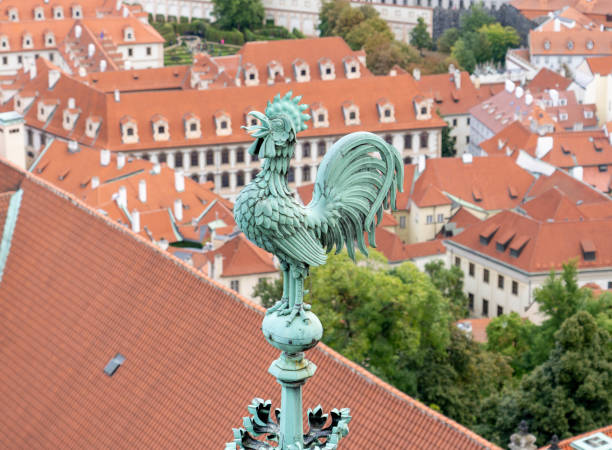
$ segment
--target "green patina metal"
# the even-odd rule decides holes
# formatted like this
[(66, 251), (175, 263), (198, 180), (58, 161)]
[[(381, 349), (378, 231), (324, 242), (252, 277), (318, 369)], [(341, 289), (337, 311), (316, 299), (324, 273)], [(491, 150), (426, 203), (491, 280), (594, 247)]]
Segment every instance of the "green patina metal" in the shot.
[[(275, 419), (271, 418), (271, 402), (255, 398), (248, 409), (252, 416), (244, 418), (244, 428), (234, 430), (234, 441), (227, 444), (226, 449), (273, 449), (295, 450), (309, 448), (336, 449), (340, 439), (347, 435), (351, 418), (349, 409), (332, 410), (330, 424), (325, 426), (329, 418), (320, 407), (308, 411), (309, 431), (304, 433), (302, 423), (302, 386), (315, 372), (316, 366), (304, 357), (304, 351), (314, 347), (322, 337), (323, 329), (318, 318), (303, 301), (304, 281), (310, 267), (325, 264), (327, 254), (334, 249), (339, 252), (346, 246), (349, 256), (355, 258), (355, 246), (367, 256), (365, 233), (371, 246), (375, 246), (374, 231), (381, 220), (384, 209), (395, 208), (396, 192), (403, 189), (403, 166), (399, 152), (375, 134), (357, 131), (338, 140), (324, 157), (317, 173), (312, 201), (305, 207), (297, 201), (287, 182), (290, 161), (294, 154), (297, 133), (306, 129), (306, 121), (311, 118), (304, 112), (309, 108), (290, 92), (283, 96), (278, 95), (267, 105), (265, 114), (255, 111), (248, 113), (260, 122), (246, 128), (256, 139), (248, 151), (263, 160), (261, 172), (239, 193), (233, 212), (238, 226), (253, 243), (278, 257), (284, 277), (283, 295), (276, 304), (267, 311), (262, 326), (263, 334), (270, 344), (282, 351), (281, 356), (268, 369), (282, 386), (281, 411), (275, 410)], [(258, 440), (257, 436), (265, 436), (268, 441)]]
[(5, 219), (3, 231), (0, 241), (0, 283), (2, 280), (4, 271), (9, 254), (13, 235), (16, 225), (19, 211), (24, 190), (20, 189), (11, 196)]

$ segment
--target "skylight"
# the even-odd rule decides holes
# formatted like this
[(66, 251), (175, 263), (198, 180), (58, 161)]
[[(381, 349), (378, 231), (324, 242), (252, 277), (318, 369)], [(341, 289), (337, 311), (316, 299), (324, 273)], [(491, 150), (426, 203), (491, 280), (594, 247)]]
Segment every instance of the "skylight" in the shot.
[(119, 353), (117, 353), (115, 357), (111, 359), (104, 369), (104, 372), (109, 376), (113, 376), (119, 367), (123, 364), (125, 360), (125, 356)]

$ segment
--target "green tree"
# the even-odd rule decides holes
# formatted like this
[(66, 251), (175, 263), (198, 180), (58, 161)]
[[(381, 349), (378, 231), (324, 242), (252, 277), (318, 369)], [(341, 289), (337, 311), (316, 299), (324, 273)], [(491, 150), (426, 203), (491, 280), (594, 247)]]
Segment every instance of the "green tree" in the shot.
[(458, 320), (467, 316), (469, 312), (467, 307), (468, 301), (466, 296), (463, 291), (463, 279), (464, 275), (462, 270), (458, 267), (454, 265), (447, 269), (442, 260), (436, 260), (430, 262), (425, 265), (425, 273), (429, 276), (431, 281), (444, 297), (449, 300), (453, 320)]
[(433, 44), (432, 39), (427, 29), (427, 25), (422, 17), (419, 17), (416, 26), (411, 30), (410, 35), (410, 43), (419, 50), (422, 57), (423, 55), (423, 49), (431, 49)]
[(473, 52), (466, 44), (466, 43), (463, 39), (459, 39), (455, 44), (452, 49), (452, 55), (456, 60), (460, 66), (462, 68), (470, 73), (474, 71), (477, 62)]
[(456, 137), (450, 135), (451, 129), (450, 125), (442, 129), (442, 135), (441, 139), (442, 143), (442, 157), (453, 157), (456, 155), (457, 151), (455, 147), (456, 143)]
[(364, 48), (366, 52), (366, 65), (371, 72), (377, 75), (387, 75), (393, 66), (397, 65), (407, 70), (415, 63), (421, 62), (421, 58), (417, 50), (410, 46), (393, 40), (389, 40), (383, 33), (377, 33), (369, 38), (366, 42)]
[(283, 289), (283, 278), (281, 273), (280, 279), (270, 280), (263, 278), (259, 279), (253, 291), (252, 297), (259, 297), (262, 305), (266, 308), (268, 308), (276, 303), (282, 297)]
[(482, 426), (476, 429), (500, 444), (507, 443), (509, 436), (516, 428), (521, 419), (527, 419), (530, 424), (530, 431), (538, 438), (538, 442), (546, 443), (554, 433), (562, 439), (604, 426), (612, 422), (612, 342), (610, 334), (599, 326), (593, 317), (587, 311), (579, 311), (564, 322), (560, 329), (554, 336), (555, 346), (544, 363), (523, 378), (518, 389), (506, 391), (503, 395), (493, 396), (483, 407)]
[(358, 50), (364, 47), (367, 41), (371, 38), (384, 40), (393, 41), (393, 35), (386, 21), (385, 21), (379, 17), (374, 17), (363, 21), (349, 31), (345, 38), (350, 47), (354, 50)]
[(318, 27), (321, 36), (332, 36), (337, 35), (336, 29), (341, 13), (351, 7), (348, 0), (327, 0), (329, 1), (324, 1), (321, 7), (319, 15), (319, 23)]
[(492, 23), (494, 24), (485, 25), (479, 29), (479, 33), (484, 35), (489, 45), (491, 58), (496, 62), (504, 62), (508, 49), (518, 47), (520, 40), (519, 36), (515, 29), (509, 26), (504, 27), (499, 23)]
[(213, 0), (214, 6), (213, 14), (216, 19), (215, 25), (220, 28), (226, 30), (236, 29), (244, 32), (246, 29), (259, 28), (262, 26), (264, 18), (264, 7), (260, 0)]
[(456, 28), (447, 28), (444, 32), (438, 39), (437, 44), (438, 51), (446, 53), (450, 53), (454, 44), (460, 37), (460, 31)]
[(474, 4), (467, 13), (461, 16), (460, 21), (460, 27), (461, 35), (463, 36), (468, 33), (472, 32), (476, 32), (484, 26), (495, 22), (495, 18), (489, 15), (481, 4)]
[(521, 318), (515, 311), (511, 313), (494, 318), (487, 327), (487, 333), (488, 341), (486, 347), (490, 351), (510, 358), (510, 364), (517, 375), (522, 376), (528, 369), (525, 363), (525, 356), (529, 350), (536, 327), (530, 320)]

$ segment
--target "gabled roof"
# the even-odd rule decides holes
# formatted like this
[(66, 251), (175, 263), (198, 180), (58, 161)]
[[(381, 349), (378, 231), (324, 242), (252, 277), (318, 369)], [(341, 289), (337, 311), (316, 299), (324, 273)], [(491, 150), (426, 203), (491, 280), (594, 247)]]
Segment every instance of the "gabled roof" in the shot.
[(98, 15), (118, 14), (122, 12), (116, 10), (116, 0), (55, 0), (52, 2), (47, 2), (43, 0), (14, 0), (2, 2), (0, 6), (0, 22), (5, 22), (9, 20), (9, 9), (16, 8), (21, 22), (34, 22), (34, 7), (42, 7), (45, 19), (43, 22), (48, 23), (59, 19), (53, 19), (53, 8), (59, 6), (63, 8), (64, 17), (71, 18), (71, 7), (78, 5), (81, 6), (82, 17), (95, 17)]
[(573, 81), (547, 68), (541, 68), (533, 79), (527, 84), (527, 88), (533, 93), (537, 93), (549, 89), (554, 89), (563, 91), (567, 89)]
[[(2, 359), (0, 394), (5, 407), (0, 418), (4, 440), (18, 447), (30, 447), (34, 441), (50, 447), (177, 448), (218, 448), (233, 438), (231, 428), (240, 426), (248, 404), (254, 396), (272, 399), (274, 406), (280, 405), (280, 387), (267, 372), (270, 362), (278, 357), (278, 351), (268, 345), (259, 330), (264, 310), (96, 212), (74, 197), (31, 175), (0, 163), (0, 186), (6, 179), (17, 180), (23, 196), (4, 276), (0, 284), (2, 325), (0, 355)], [(394, 388), (321, 343), (307, 355), (319, 368), (304, 390), (304, 405), (315, 406), (321, 401), (326, 409), (348, 406), (352, 412), (351, 433), (343, 445), (344, 449), (361, 449), (367, 446), (410, 449), (437, 448), (485, 449), (498, 447)], [(103, 368), (118, 352), (126, 359), (111, 378), (104, 373)]]
[(481, 222), (481, 220), (470, 212), (464, 207), (460, 207), (448, 220), (444, 227), (440, 231), (436, 237), (439, 238), (445, 238), (447, 232), (452, 233), (451, 235), (455, 235), (458, 234), (474, 224)]
[(539, 196), (553, 187), (557, 188), (561, 191), (575, 204), (581, 204), (598, 203), (611, 200), (607, 196), (593, 188), (585, 183), (578, 180), (561, 170), (555, 170), (551, 176), (540, 176), (526, 194), (526, 198), (533, 198)]
[(171, 66), (167, 67), (134, 70), (120, 70), (91, 73), (87, 75), (86, 82), (97, 89), (107, 93), (111, 93), (118, 89), (121, 93), (139, 91), (172, 90), (184, 89), (189, 88), (188, 78), (189, 70), (189, 66)]
[(387, 258), (390, 263), (399, 263), (412, 260), (423, 257), (432, 256), (439, 256), (443, 258), (446, 252), (446, 248), (440, 239), (412, 244), (404, 244), (396, 234), (382, 227), (376, 228), (376, 249), (382, 253)]
[(580, 220), (586, 217), (580, 210), (576, 204), (569, 199), (567, 195), (560, 191), (557, 187), (553, 187), (544, 193), (522, 205), (522, 209), (524, 209), (529, 216), (539, 220), (559, 221), (566, 220)]
[(592, 74), (608, 75), (612, 73), (612, 54), (611, 56), (596, 57), (592, 57), (585, 59), (590, 69)]

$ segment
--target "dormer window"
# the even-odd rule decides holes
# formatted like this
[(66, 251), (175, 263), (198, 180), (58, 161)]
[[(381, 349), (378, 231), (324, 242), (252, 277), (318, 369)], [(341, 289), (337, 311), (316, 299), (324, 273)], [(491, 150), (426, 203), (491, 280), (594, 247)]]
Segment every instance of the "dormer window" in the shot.
[(44, 12), (42, 7), (39, 6), (34, 9), (34, 20), (40, 21), (38, 20), (44, 20)]
[(314, 128), (329, 127), (328, 111), (322, 104), (318, 103), (311, 104), (311, 114)]
[(63, 112), (63, 118), (62, 125), (65, 130), (73, 130), (81, 110), (76, 109), (65, 109)]
[(586, 119), (590, 119), (593, 118), (593, 111), (589, 110), (585, 110), (584, 112), (584, 116)]
[(139, 139), (138, 137), (137, 124), (135, 120), (129, 116), (126, 116), (121, 119), (120, 124), (122, 136), (122, 142), (125, 144), (137, 143)]
[(271, 61), (268, 65), (268, 73), (269, 79), (274, 80), (278, 77), (283, 77), (284, 75), (283, 67), (282, 66), (279, 62), (275, 61)]
[(568, 114), (566, 113), (560, 113), (559, 117), (561, 121), (565, 121), (568, 120)]
[(335, 79), (335, 68), (333, 63), (331, 59), (327, 58), (323, 58), (319, 60), (319, 64), (320, 74), (322, 80), (331, 80)]
[(29, 33), (25, 33), (23, 36), (22, 41), (22, 47), (26, 49), (33, 48), (33, 41), (32, 37)]
[(86, 121), (86, 136), (90, 138), (95, 138), (100, 128), (101, 122), (101, 121), (100, 117), (95, 116), (97, 117), (88, 117)]
[(359, 62), (356, 57), (345, 57), (343, 60), (345, 70), (345, 74), (346, 78), (352, 79), (360, 77), (360, 70), (359, 66), (360, 66)]
[(310, 77), (309, 66), (304, 60), (299, 59), (294, 61), (293, 65), (295, 77), (296, 82), (306, 82), (310, 81)]
[(45, 46), (47, 47), (51, 47), (55, 46), (55, 38), (53, 32), (49, 31), (47, 31), (44, 38), (45, 40)]
[(23, 115), (24, 115), (26, 111), (32, 103), (35, 97), (31, 96), (20, 96), (18, 93), (14, 98), (14, 102), (15, 110), (19, 113)]
[(192, 113), (189, 113), (184, 116), (185, 134), (186, 138), (191, 139), (200, 138), (202, 134), (201, 129), (200, 121), (199, 117)]
[(2, 48), (4, 50), (9, 50), (10, 48), (9, 40), (7, 36), (5, 35), (4, 35), (0, 37), (0, 48)]
[(415, 97), (413, 101), (417, 120), (427, 120), (431, 119), (431, 112), (433, 103), (433, 99), (426, 98), (420, 95)]
[(153, 137), (155, 141), (166, 141), (170, 139), (168, 120), (163, 116), (159, 114), (156, 114), (151, 118), (153, 130)]
[(394, 108), (393, 104), (386, 99), (382, 99), (377, 102), (377, 108), (379, 116), (379, 121), (382, 123), (389, 123), (395, 121), (394, 112)]
[(124, 30), (124, 40), (127, 41), (134, 41), (135, 39), (134, 29), (131, 27), (126, 27)]
[(569, 50), (573, 50), (574, 48), (574, 42), (571, 40), (570, 39), (567, 43), (567, 47)]
[(549, 40), (546, 40), (544, 43), (544, 48), (545, 50), (549, 50), (551, 48), (551, 44)]
[(344, 102), (342, 106), (345, 123), (345, 125), (359, 125), (360, 123), (359, 110), (358, 106), (351, 102)]
[(81, 18), (82, 16), (82, 7), (79, 5), (74, 5), (71, 7), (72, 11), (72, 17), (76, 19), (77, 18)]
[(248, 63), (244, 66), (245, 86), (255, 86), (259, 84), (259, 80), (257, 68), (252, 64)]
[(567, 99), (565, 98), (560, 98), (559, 100), (559, 104), (562, 106), (566, 106), (567, 104)]
[(58, 103), (56, 102), (42, 100), (38, 102), (37, 119), (41, 122), (47, 122), (50, 118)]
[(11, 8), (8, 13), (9, 15), (9, 21), (14, 22), (15, 22), (19, 21), (19, 17), (17, 8)]
[(216, 136), (224, 136), (231, 135), (232, 131), (231, 130), (231, 120), (229, 115), (223, 111), (218, 111), (214, 116), (214, 120), (216, 131)]
[(53, 17), (56, 19), (62, 19), (64, 18), (63, 9), (61, 6), (57, 6), (53, 7)]
[(592, 261), (596, 260), (596, 248), (592, 240), (588, 239), (581, 239), (580, 244), (584, 261)]

